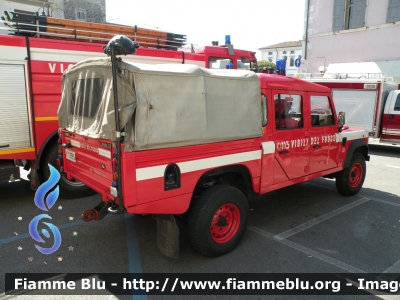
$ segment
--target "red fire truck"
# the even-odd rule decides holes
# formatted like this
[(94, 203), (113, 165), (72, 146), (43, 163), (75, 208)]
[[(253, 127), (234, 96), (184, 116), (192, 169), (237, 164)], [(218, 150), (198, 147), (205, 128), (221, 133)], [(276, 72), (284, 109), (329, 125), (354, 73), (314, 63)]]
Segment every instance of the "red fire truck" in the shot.
[(348, 125), (352, 127), (362, 128), (368, 131), (370, 136), (370, 143), (400, 144), (400, 83), (392, 78), (380, 73), (327, 73), (320, 78), (306, 78), (307, 80), (327, 87), (331, 89), (336, 108), (346, 113), (346, 120)]
[[(14, 13), (3, 19), (9, 31), (9, 35), (0, 35), (0, 170), (4, 180), (9, 180), (12, 172), (14, 179), (20, 175), (17, 166), (24, 165), (27, 170), (31, 169), (31, 187), (34, 189), (49, 176), (48, 163), (55, 165), (57, 153), (57, 131), (58, 125), (57, 111), (61, 96), (61, 78), (64, 71), (78, 61), (101, 55), (103, 51), (101, 44), (106, 45), (110, 38), (119, 33), (130, 34), (141, 46), (137, 51), (137, 55), (125, 57), (127, 61), (155, 64), (171, 63), (184, 64), (193, 64), (207, 68), (220, 68), (229, 63), (236, 68), (244, 68), (244, 63), (257, 63), (254, 52), (236, 49), (230, 44), (219, 46), (208, 46), (201, 48), (190, 47), (186, 49), (180, 48), (186, 44), (186, 36), (131, 27), (127, 27), (105, 24), (98, 24), (27, 15)], [(64, 176), (60, 181), (60, 195), (67, 198), (84, 196), (93, 192), (77, 180), (67, 180)]]
[[(179, 241), (175, 219), (181, 220), (188, 228), (191, 243), (196, 250), (207, 256), (221, 255), (230, 251), (238, 244), (245, 230), (248, 217), (248, 196), (262, 194), (319, 177), (335, 178), (338, 191), (345, 196), (355, 195), (361, 189), (366, 173), (365, 161), (369, 160), (367, 131), (344, 126), (343, 114), (337, 115), (329, 88), (296, 78), (238, 70), (210, 70), (190, 65), (144, 65), (104, 58), (85, 61), (74, 66), (65, 73), (63, 79), (63, 95), (58, 114), (61, 128), (59, 144), (63, 154), (59, 156), (60, 169), (68, 179), (76, 178), (101, 194), (102, 201), (96, 208), (82, 212), (84, 221), (100, 220), (108, 213), (157, 214), (158, 244), (163, 253), (172, 257), (177, 257)], [(96, 95), (84, 92), (90, 89), (96, 90)]]

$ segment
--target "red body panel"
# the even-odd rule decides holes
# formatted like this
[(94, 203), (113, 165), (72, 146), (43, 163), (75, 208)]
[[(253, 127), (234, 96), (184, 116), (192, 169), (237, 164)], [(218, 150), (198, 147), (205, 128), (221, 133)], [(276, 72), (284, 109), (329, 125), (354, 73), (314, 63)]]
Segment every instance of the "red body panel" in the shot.
[(396, 141), (400, 142), (400, 112), (396, 114), (392, 113), (387, 114), (383, 114), (382, 125), (383, 123), (382, 138), (382, 139), (393, 140), (393, 141), (398, 140)]

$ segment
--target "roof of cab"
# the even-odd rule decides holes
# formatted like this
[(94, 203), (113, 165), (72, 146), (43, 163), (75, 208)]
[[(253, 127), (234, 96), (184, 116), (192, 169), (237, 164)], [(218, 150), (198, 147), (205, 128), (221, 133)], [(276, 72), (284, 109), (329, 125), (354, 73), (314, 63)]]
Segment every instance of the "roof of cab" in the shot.
[(281, 89), (302, 91), (325, 92), (325, 93), (330, 92), (330, 89), (324, 86), (294, 77), (290, 77), (279, 75), (273, 74), (257, 73), (261, 84), (261, 88)]

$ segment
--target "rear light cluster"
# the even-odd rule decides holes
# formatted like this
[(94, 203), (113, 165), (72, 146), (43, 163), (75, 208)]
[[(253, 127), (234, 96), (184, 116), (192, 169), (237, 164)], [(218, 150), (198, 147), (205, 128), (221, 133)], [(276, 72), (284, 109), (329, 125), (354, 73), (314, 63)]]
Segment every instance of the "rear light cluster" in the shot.
[(116, 155), (117, 155), (115, 152), (114, 157), (112, 160), (112, 165), (113, 177), (112, 184), (110, 187), (110, 194), (116, 198), (118, 197), (118, 175), (117, 171), (118, 161)]
[(114, 173), (113, 171), (113, 177), (112, 186), (114, 187), (118, 187), (118, 175), (116, 171), (116, 166), (117, 168), (118, 161), (116, 157), (114, 157), (112, 161), (113, 169)]

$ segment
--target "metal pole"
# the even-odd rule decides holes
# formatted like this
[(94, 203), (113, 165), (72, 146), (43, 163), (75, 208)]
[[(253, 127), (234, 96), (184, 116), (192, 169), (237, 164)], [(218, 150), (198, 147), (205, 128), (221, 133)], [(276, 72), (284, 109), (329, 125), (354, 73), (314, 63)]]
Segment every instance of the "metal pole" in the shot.
[(117, 160), (116, 171), (118, 177), (117, 179), (118, 185), (117, 189), (118, 193), (119, 209), (120, 214), (123, 210), (122, 187), (121, 173), (120, 166), (121, 166), (120, 159), (121, 155), (120, 154), (120, 150), (121, 136), (119, 118), (118, 102), (117, 81), (117, 69), (118, 67), (117, 62), (117, 58), (115, 54), (115, 44), (113, 41), (110, 46), (111, 48), (112, 75), (113, 79), (114, 106), (115, 116), (116, 136), (115, 155)]

